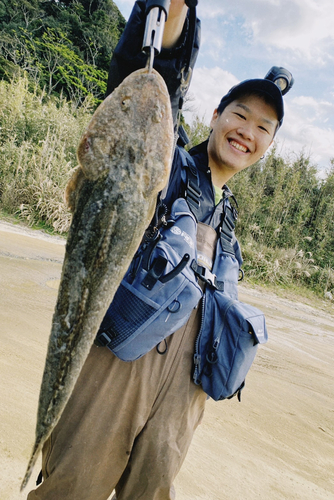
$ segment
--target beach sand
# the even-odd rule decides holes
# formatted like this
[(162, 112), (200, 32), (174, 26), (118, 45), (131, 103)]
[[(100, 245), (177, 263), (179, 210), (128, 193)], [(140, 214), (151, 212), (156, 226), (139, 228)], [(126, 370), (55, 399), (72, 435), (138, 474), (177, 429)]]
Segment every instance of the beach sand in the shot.
[[(327, 301), (302, 299), (291, 295), (284, 297), (245, 284), (240, 287), (240, 299), (265, 311), (269, 335), (269, 343), (261, 347), (247, 378), (240, 404), (236, 398), (220, 402), (208, 401), (204, 418), (196, 433), (187, 457), (175, 482), (177, 500), (334, 500), (334, 307)], [(26, 490), (20, 494), (19, 489), (33, 444), (38, 398), (53, 310), (55, 305), (64, 251), (64, 240), (4, 222), (0, 222), (0, 411), (0, 500), (19, 500), (26, 497), (39, 472), (39, 462)]]

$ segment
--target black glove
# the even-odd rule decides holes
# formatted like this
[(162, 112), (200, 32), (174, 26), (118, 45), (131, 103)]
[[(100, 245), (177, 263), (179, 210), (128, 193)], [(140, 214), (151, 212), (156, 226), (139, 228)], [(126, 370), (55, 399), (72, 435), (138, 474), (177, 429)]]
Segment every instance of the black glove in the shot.
[(198, 3), (198, 0), (185, 0), (186, 5), (190, 8), (192, 7), (196, 7)]

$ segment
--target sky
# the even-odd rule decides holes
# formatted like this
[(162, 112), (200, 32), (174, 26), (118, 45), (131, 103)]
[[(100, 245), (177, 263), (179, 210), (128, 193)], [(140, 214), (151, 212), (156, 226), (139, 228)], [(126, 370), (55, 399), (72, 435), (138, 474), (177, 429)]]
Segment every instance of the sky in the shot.
[[(291, 90), (284, 96), (285, 110), (284, 124), (274, 140), (278, 153), (287, 159), (293, 161), (302, 153), (318, 168), (320, 177), (324, 177), (331, 166), (330, 160), (334, 157), (334, 0), (199, 0), (197, 14), (202, 24), (201, 46), (189, 91), (191, 111), (185, 113), (186, 121), (191, 122), (196, 115), (208, 125), (214, 109), (218, 104), (221, 98), (232, 86), (245, 79), (264, 77), (272, 66), (283, 66), (293, 74), (295, 82)], [(129, 16), (135, 0), (114, 0), (125, 19)]]

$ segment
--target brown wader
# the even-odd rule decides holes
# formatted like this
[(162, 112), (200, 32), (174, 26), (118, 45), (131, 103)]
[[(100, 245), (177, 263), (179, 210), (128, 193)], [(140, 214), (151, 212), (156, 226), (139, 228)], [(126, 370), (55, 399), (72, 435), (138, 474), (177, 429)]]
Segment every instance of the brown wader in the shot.
[[(118, 500), (172, 500), (174, 496), (172, 484), (184, 460), (194, 432), (202, 417), (207, 396), (192, 380), (194, 343), (199, 329), (200, 313), (199, 307), (193, 313), (185, 326), (167, 338), (167, 353), (160, 354), (154, 349), (141, 358), (133, 362), (122, 362), (107, 348), (93, 346), (80, 375), (74, 390), (58, 424), (43, 449), (43, 483), (28, 495), (28, 500), (107, 500), (115, 488)], [(165, 347), (163, 342), (160, 347), (163, 351)]]

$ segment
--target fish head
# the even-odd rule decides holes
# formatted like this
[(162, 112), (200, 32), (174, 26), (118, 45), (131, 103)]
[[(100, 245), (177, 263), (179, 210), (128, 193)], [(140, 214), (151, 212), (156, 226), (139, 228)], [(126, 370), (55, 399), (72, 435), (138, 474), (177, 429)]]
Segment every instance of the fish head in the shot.
[(163, 78), (154, 70), (150, 73), (144, 68), (129, 75), (101, 104), (94, 113), (91, 121), (81, 139), (78, 149), (78, 159), (86, 177), (91, 180), (97, 180), (100, 176), (113, 175), (116, 168), (126, 168), (127, 163), (136, 164), (135, 175), (139, 176), (144, 189), (152, 189), (158, 193), (167, 182), (172, 158), (174, 137), (172, 115), (169, 94)]

